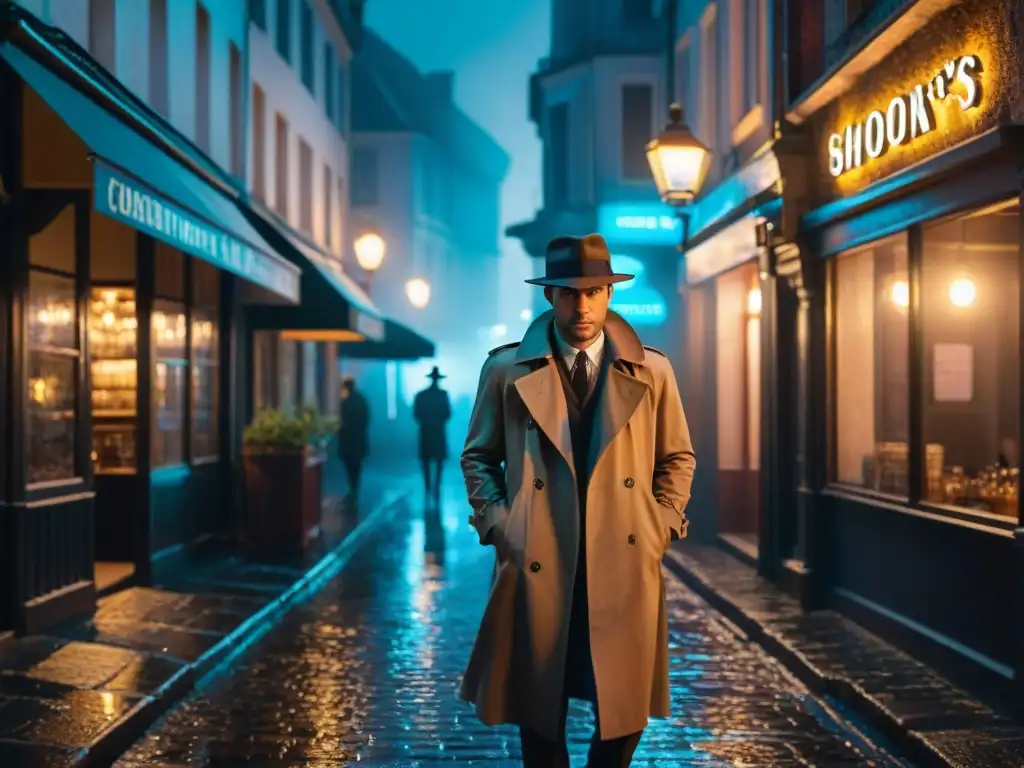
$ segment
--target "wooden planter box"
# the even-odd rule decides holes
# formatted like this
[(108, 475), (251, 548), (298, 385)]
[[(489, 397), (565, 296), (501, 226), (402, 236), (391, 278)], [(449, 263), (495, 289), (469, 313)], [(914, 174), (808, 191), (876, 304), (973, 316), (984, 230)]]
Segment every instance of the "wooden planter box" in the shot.
[(319, 533), (322, 497), (322, 470), (325, 460), (324, 450), (315, 448), (307, 448), (302, 453), (282, 454), (247, 452), (243, 457), (246, 497), (245, 543), (247, 551), (255, 553), (281, 553), (303, 551)]

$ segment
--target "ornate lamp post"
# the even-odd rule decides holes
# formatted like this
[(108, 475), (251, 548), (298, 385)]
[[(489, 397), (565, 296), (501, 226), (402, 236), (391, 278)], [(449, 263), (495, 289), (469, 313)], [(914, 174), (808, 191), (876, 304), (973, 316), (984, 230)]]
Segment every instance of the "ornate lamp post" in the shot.
[(688, 238), (688, 215), (685, 208), (699, 192), (708, 172), (712, 154), (709, 148), (697, 139), (683, 120), (683, 106), (674, 102), (669, 108), (670, 119), (658, 137), (649, 142), (646, 148), (646, 154), (661, 200), (675, 207), (682, 222), (682, 241), (681, 248), (685, 248)]
[(362, 288), (369, 294), (373, 275), (382, 265), (386, 252), (386, 241), (376, 232), (371, 230), (363, 233), (354, 241), (354, 249), (357, 261), (363, 272)]

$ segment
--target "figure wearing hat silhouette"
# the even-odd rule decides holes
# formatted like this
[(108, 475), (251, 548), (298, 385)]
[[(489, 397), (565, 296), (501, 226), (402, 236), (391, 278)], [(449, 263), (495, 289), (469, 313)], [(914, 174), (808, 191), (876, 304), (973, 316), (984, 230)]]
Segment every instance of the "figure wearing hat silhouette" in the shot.
[(441, 482), (444, 462), (447, 458), (447, 424), (452, 414), (448, 393), (439, 387), (439, 381), (445, 377), (435, 365), (427, 377), (432, 380), (430, 386), (418, 393), (414, 400), (413, 415), (419, 426), (419, 456), (423, 474), (426, 498), (428, 505), (432, 502), (436, 509), (440, 507)]
[(349, 502), (354, 506), (358, 500), (362, 467), (368, 452), (368, 431), (370, 420), (370, 411), (367, 399), (358, 391), (353, 377), (347, 376), (342, 379), (340, 395), (340, 422), (338, 436), (339, 457), (345, 467), (349, 482)]
[(494, 349), (484, 364), (461, 464), (473, 513), (469, 518), (483, 544), (495, 546), (498, 565), (490, 597), (462, 684), (461, 697), (475, 704), (477, 716), (486, 724), (518, 724), (525, 767), (549, 768), (569, 766), (565, 729), (569, 697), (593, 703), (596, 725), (587, 762), (589, 768), (628, 767), (649, 717), (669, 717), (668, 637), (661, 558), (672, 541), (686, 535), (686, 509), (696, 460), (672, 366), (662, 352), (643, 346), (633, 328), (609, 307), (614, 285), (634, 276), (614, 273), (605, 239), (596, 235), (552, 239), (546, 251), (546, 276), (526, 281), (543, 287), (552, 308), (532, 321), (521, 342)]

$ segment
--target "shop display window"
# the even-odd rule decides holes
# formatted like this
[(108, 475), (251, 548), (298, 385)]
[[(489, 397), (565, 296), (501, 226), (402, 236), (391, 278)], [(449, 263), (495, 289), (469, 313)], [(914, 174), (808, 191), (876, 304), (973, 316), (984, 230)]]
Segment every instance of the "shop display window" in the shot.
[(908, 494), (909, 307), (910, 303), (906, 234), (900, 234), (838, 256), (832, 263), (832, 294), (834, 317), (833, 420), (834, 436), (833, 481), (905, 498)]
[(219, 369), (218, 364), (219, 346), (218, 331), (215, 319), (199, 309), (193, 312), (192, 331), (192, 454), (195, 459), (215, 457), (218, 453), (218, 435)]
[(124, 474), (136, 471), (137, 357), (137, 315), (135, 290), (125, 287), (97, 286), (91, 291), (88, 311), (93, 435), (92, 458), (95, 474)]
[(151, 326), (153, 358), (152, 467), (159, 467), (179, 464), (185, 462), (184, 443), (184, 421), (187, 398), (187, 378), (188, 364), (186, 342), (187, 314), (183, 303), (157, 298), (154, 303)]
[(30, 257), (32, 262), (46, 265), (47, 269), (30, 268), (26, 319), (28, 343), (27, 420), (28, 484), (35, 484), (69, 479), (76, 476), (75, 455), (76, 395), (79, 359), (74, 276), (51, 271), (51, 265), (65, 266), (66, 258), (58, 258), (54, 251), (65, 248), (74, 254), (74, 244), (54, 235), (53, 229), (61, 227), (66, 218), (62, 214), (30, 242)]
[(923, 234), (920, 299), (920, 320), (922, 332), (922, 435), (925, 448), (925, 467), (921, 499), (931, 502), (972, 509), (1014, 519), (1018, 518), (1020, 358), (1019, 314), (1020, 293), (1019, 244), (1020, 223), (1017, 200), (1008, 204), (924, 227)]

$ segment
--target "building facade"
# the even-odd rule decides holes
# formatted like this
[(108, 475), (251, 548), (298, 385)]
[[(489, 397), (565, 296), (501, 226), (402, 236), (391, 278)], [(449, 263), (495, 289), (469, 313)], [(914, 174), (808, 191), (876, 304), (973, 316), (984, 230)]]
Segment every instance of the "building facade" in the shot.
[[(668, 115), (669, 92), (663, 53), (668, 4), (649, 0), (553, 0), (551, 50), (531, 78), (530, 114), (543, 144), (543, 204), (533, 220), (509, 227), (507, 235), (519, 238), (542, 274), (545, 244), (554, 236), (601, 232), (610, 246), (615, 269), (638, 275), (634, 281), (617, 285), (612, 306), (637, 327), (643, 342), (662, 349), (678, 364), (681, 351), (677, 342), (680, 306), (676, 289), (681, 235), (680, 222), (672, 210), (659, 201), (645, 154), (645, 146), (660, 130)], [(540, 291), (536, 295), (535, 314), (549, 308)]]
[[(375, 393), (383, 393), (390, 402), (379, 402), (382, 428), (399, 441), (413, 394), (428, 383), (423, 379), (431, 364), (439, 364), (448, 377), (444, 384), (454, 398), (475, 394), (479, 360), (499, 319), (500, 189), (510, 164), (506, 152), (454, 102), (454, 72), (420, 73), (413, 64), (373, 32), (367, 31), (353, 65), (353, 96), (360, 109), (353, 116), (353, 144), (351, 174), (352, 226), (358, 231), (376, 230), (387, 242), (387, 254), (369, 289), (380, 310), (415, 328), (429, 327), (437, 348), (437, 359), (419, 365), (363, 367), (360, 373)], [(431, 293), (426, 307), (413, 306), (405, 289), (410, 278), (427, 282)]]
[(975, 691), (1019, 700), (1024, 688), (1021, 591), (1015, 586), (1023, 551), (1019, 488), (1021, 311), (1021, 48), (1018, 4), (999, 0), (854, 3), (790, 0), (770, 5), (780, 21), (771, 37), (778, 46), (774, 82), (778, 108), (773, 148), (781, 173), (781, 211), (766, 210), (757, 240), (762, 307), (760, 572), (799, 595), (807, 609), (836, 609)]

